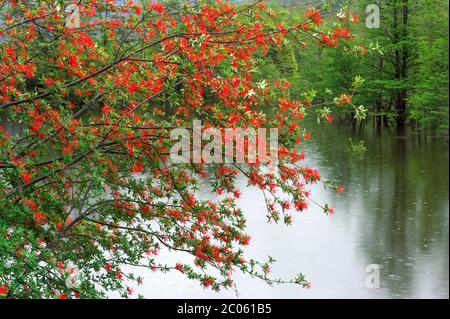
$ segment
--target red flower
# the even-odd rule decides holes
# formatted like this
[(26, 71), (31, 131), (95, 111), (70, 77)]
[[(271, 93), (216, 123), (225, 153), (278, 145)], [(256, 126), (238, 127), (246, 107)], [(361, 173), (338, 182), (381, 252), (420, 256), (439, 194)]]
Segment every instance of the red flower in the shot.
[(142, 172), (144, 168), (144, 164), (142, 162), (138, 162), (134, 164), (133, 163), (132, 169), (132, 173), (138, 173)]
[(311, 134), (307, 132), (303, 134), (304, 138), (307, 140), (311, 138)]
[(78, 67), (78, 60), (76, 56), (75, 55), (71, 55), (70, 57), (69, 55), (68, 64), (72, 67), (70, 68), (74, 69)]
[(17, 56), (16, 55), (13, 49), (9, 47), (5, 47), (5, 51), (7, 54), (11, 59), (11, 60), (15, 60)]
[(62, 270), (63, 269), (65, 269), (64, 263), (62, 261), (58, 261), (57, 263), (57, 267)]
[(338, 185), (337, 190), (336, 188), (337, 193), (341, 193), (345, 190), (344, 189), (342, 185)]
[(106, 105), (102, 107), (101, 112), (104, 114), (108, 114), (112, 112), (112, 107), (108, 105)]
[(158, 31), (163, 33), (166, 32), (167, 28), (165, 24), (162, 20), (158, 20), (155, 24), (156, 28), (157, 26)]
[(307, 9), (305, 12), (305, 16), (307, 19), (311, 19), (314, 24), (319, 25), (320, 25), (322, 21), (322, 17), (320, 11), (316, 9)]
[(336, 28), (333, 32), (333, 38), (336, 39), (340, 37), (344, 38), (346, 39), (350, 37), (350, 30), (347, 28)]
[(90, 36), (86, 33), (82, 32), (84, 33), (80, 33), (79, 38), (78, 40), (81, 45), (91, 48), (93, 48), (95, 45), (93, 41)]
[(7, 286), (5, 285), (1, 286), (0, 287), (0, 295), (4, 295), (3, 296), (8, 294), (9, 290)]
[(182, 264), (178, 263), (175, 265), (175, 269), (181, 272), (182, 273), (184, 273), (184, 269)]
[(206, 288), (207, 288), (213, 285), (214, 283), (214, 282), (211, 278), (207, 277), (205, 278), (204, 279), (202, 285)]
[(71, 145), (66, 145), (63, 149), (63, 154), (66, 155), (72, 155), (74, 152), (73, 146)]
[(359, 17), (355, 12), (354, 14), (353, 12), (351, 21), (356, 24), (359, 23)]
[(23, 172), (22, 174), (22, 178), (24, 182), (24, 183), (28, 184), (31, 180), (31, 174), (28, 172)]
[(289, 201), (285, 200), (281, 202), (281, 205), (283, 209), (290, 209), (290, 205)]
[(302, 211), (308, 207), (307, 203), (303, 201), (299, 200), (297, 201), (294, 202), (294, 203), (296, 210), (301, 211)]
[(326, 45), (327, 46), (331, 47), (335, 47), (337, 45), (337, 41), (336, 40), (332, 40), (330, 36), (326, 34), (322, 33), (321, 36), (322, 43)]
[(152, 9), (158, 12), (158, 13), (162, 13), (165, 9), (163, 4), (158, 2), (155, 3), (151, 5)]
[(138, 89), (138, 85), (137, 84), (133, 82), (129, 87), (128, 85), (128, 89), (129, 93), (133, 93)]
[(249, 245), (251, 238), (249, 235), (244, 235), (241, 237), (241, 241), (242, 245), (246, 246)]
[(350, 104), (352, 103), (351, 98), (351, 97), (345, 94), (343, 94), (339, 96), (338, 105)]
[(40, 211), (37, 211), (33, 216), (36, 223), (40, 225), (45, 223), (47, 220), (47, 215), (44, 213)]
[(232, 124), (234, 124), (240, 120), (240, 116), (238, 115), (234, 115), (230, 117), (229, 122)]
[(67, 299), (67, 295), (65, 293), (61, 293), (59, 296), (60, 299)]
[(132, 295), (134, 292), (134, 290), (132, 288), (128, 287), (127, 286), (127, 291), (128, 295)]
[(56, 80), (52, 79), (48, 77), (47, 76), (44, 80), (44, 83), (47, 87), (51, 87)]
[(287, 31), (285, 27), (280, 23), (277, 23), (276, 25), (279, 31), (284, 35), (288, 32)]

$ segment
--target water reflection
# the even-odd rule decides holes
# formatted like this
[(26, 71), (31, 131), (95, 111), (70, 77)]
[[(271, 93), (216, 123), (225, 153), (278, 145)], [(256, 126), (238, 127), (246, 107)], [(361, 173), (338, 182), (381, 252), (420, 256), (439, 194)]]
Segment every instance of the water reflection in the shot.
[(448, 212), (449, 208), (448, 193), (448, 145), (445, 141), (421, 138), (411, 133), (407, 139), (394, 137), (387, 132), (375, 134), (369, 129), (354, 135), (365, 140), (368, 150), (364, 157), (355, 160), (345, 146), (345, 136), (351, 135), (348, 129), (332, 127), (324, 132), (317, 132), (318, 136), (315, 145), (315, 156), (319, 167), (327, 169), (332, 175), (340, 175), (348, 189), (347, 195), (336, 199), (337, 206), (343, 206), (351, 201), (357, 206), (348, 211), (348, 218), (359, 220), (359, 235), (356, 243), (367, 259), (382, 265), (382, 287), (385, 291), (382, 297), (448, 297)]

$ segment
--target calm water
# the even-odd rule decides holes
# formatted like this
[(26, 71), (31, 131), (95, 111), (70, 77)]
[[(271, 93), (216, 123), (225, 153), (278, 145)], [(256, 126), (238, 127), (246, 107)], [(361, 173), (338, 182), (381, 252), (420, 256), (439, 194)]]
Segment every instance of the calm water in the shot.
[[(316, 207), (298, 215), (293, 226), (266, 224), (263, 196), (256, 190), (245, 187), (246, 183), (243, 178), (240, 182), (243, 192), (240, 205), (246, 212), (249, 224), (248, 231), (252, 236), (252, 242), (247, 252), (249, 256), (263, 259), (269, 254), (278, 261), (273, 268), (273, 276), (289, 278), (302, 270), (314, 286), (308, 290), (292, 285), (270, 287), (259, 280), (236, 274), (236, 282), (241, 298), (449, 298), (449, 160), (448, 145), (446, 141), (434, 139), (420, 140), (413, 133), (405, 139), (399, 139), (385, 131), (379, 137), (370, 129), (355, 134), (350, 127), (330, 126), (314, 134), (310, 142), (304, 146), (308, 157), (309, 164), (320, 169), (322, 175), (328, 178), (337, 177), (347, 189), (344, 194), (333, 194), (318, 186), (313, 189), (313, 199), (331, 203), (335, 208), (335, 216), (326, 216)], [(236, 298), (234, 291), (212, 292), (203, 288), (179, 274), (167, 275), (146, 271), (141, 273), (145, 278), (144, 285), (136, 289), (147, 298)], [(365, 282), (367, 275), (365, 267), (370, 264), (380, 264), (380, 289), (367, 288)], [(350, 151), (348, 139), (351, 135), (355, 143), (363, 138), (368, 151), (361, 156)], [(162, 254), (161, 258), (169, 262), (184, 260), (178, 256)], [(204, 192), (201, 197), (214, 199), (216, 195)]]
[[(252, 235), (252, 241), (246, 255), (263, 260), (268, 254), (277, 260), (272, 272), (275, 277), (290, 278), (300, 271), (306, 274), (314, 286), (309, 290), (292, 285), (270, 287), (260, 280), (247, 277), (237, 273), (235, 278), (241, 298), (449, 298), (449, 161), (448, 142), (436, 139), (419, 140), (417, 135), (411, 134), (405, 139), (399, 139), (385, 131), (379, 136), (369, 129), (356, 134), (351, 127), (323, 126), (317, 132), (313, 129), (313, 137), (304, 147), (309, 165), (318, 168), (325, 178), (337, 178), (344, 186), (346, 191), (342, 194), (335, 194), (324, 190), (322, 186), (313, 187), (313, 199), (329, 203), (335, 207), (335, 216), (325, 216), (317, 207), (312, 207), (306, 212), (297, 214), (293, 226), (266, 224), (264, 200), (259, 190), (247, 188), (245, 179), (238, 180), (243, 194), (238, 204), (246, 211), (248, 221), (248, 233)], [(145, 279), (143, 286), (136, 287), (136, 291), (148, 298), (236, 298), (234, 291), (213, 292), (204, 289), (196, 282), (190, 281), (178, 273), (162, 274), (149, 271), (137, 270)], [(366, 268), (369, 264), (380, 264), (380, 289), (370, 289), (365, 286)], [(349, 136), (356, 142), (363, 139), (368, 151), (360, 156), (349, 150)], [(161, 253), (160, 260), (171, 264), (180, 261), (191, 260), (178, 255), (166, 253)], [(215, 199), (215, 195), (208, 192), (206, 184), (200, 197)]]

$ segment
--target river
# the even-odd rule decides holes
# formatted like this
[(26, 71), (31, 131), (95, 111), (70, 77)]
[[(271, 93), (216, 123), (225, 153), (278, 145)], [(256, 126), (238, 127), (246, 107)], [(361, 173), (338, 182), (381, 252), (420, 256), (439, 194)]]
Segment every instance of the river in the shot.
[[(263, 282), (237, 273), (235, 279), (240, 298), (449, 298), (449, 161), (448, 142), (442, 139), (420, 138), (412, 132), (405, 138), (397, 138), (387, 130), (378, 134), (370, 128), (357, 132), (350, 127), (330, 125), (312, 129), (312, 138), (304, 146), (309, 165), (318, 168), (325, 178), (336, 178), (345, 186), (345, 193), (338, 194), (327, 191), (319, 185), (313, 188), (312, 197), (317, 200), (330, 203), (335, 209), (334, 216), (325, 216), (317, 206), (297, 215), (292, 226), (266, 224), (263, 196), (258, 190), (247, 188), (245, 180), (241, 179), (242, 194), (239, 204), (245, 211), (248, 219), (248, 232), (253, 237), (246, 256), (263, 259), (268, 255), (278, 260), (271, 271), (274, 277), (290, 278), (301, 270), (313, 284), (310, 290), (293, 285), (269, 286)], [(185, 278), (179, 273), (165, 274), (139, 270), (139, 274), (144, 277), (144, 284), (135, 290), (148, 298), (237, 298), (235, 291), (215, 292), (203, 289), (198, 283)], [(379, 270), (379, 287), (366, 285), (367, 277), (374, 272), (366, 272), (368, 266)], [(349, 136), (355, 143), (362, 139), (367, 149), (366, 153), (356, 153), (350, 150)], [(185, 261), (181, 257), (162, 253), (161, 259), (168, 262)], [(205, 191), (200, 197), (214, 199), (215, 195)]]

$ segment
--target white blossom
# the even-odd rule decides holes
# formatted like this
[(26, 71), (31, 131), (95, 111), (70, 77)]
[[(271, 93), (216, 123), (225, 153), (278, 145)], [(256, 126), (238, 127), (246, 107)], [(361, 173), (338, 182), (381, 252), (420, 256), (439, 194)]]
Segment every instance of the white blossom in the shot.
[(251, 89), (247, 92), (247, 96), (250, 97), (255, 95), (256, 94), (254, 90), (252, 89)]
[(78, 288), (81, 284), (81, 282), (78, 276), (68, 276), (65, 281), (67, 288), (71, 289), (76, 288)]
[(342, 19), (346, 17), (346, 14), (341, 8), (340, 12), (339, 12), (336, 14), (338, 18)]
[(257, 85), (260, 90), (264, 90), (267, 86), (267, 84), (266, 80), (264, 80), (262, 81), (257, 83)]
[(69, 261), (67, 264), (65, 271), (70, 275), (78, 275), (79, 269), (72, 261)]

